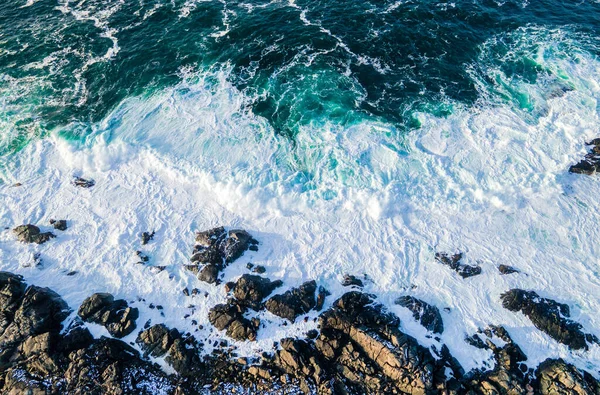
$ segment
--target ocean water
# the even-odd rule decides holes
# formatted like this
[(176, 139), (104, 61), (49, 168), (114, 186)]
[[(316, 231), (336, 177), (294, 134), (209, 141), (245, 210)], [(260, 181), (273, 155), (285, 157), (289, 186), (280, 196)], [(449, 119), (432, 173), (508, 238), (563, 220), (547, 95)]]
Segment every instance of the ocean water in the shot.
[[(585, 141), (600, 136), (600, 3), (592, 1), (375, 1), (81, 0), (3, 0), (0, 11), (0, 227), (11, 228), (22, 223), (48, 224), (49, 218), (68, 218), (71, 228), (43, 246), (18, 245), (9, 229), (0, 232), (0, 269), (18, 272), (31, 282), (52, 287), (75, 308), (93, 292), (111, 292), (140, 308), (139, 327), (149, 318), (213, 340), (225, 336), (206, 325), (209, 307), (226, 299), (223, 289), (199, 282), (184, 266), (191, 254), (195, 231), (219, 225), (247, 228), (261, 243), (258, 253), (248, 253), (224, 272), (227, 281), (243, 273), (246, 261), (266, 266), (270, 279), (282, 279), (288, 288), (313, 278), (332, 292), (328, 305), (345, 291), (339, 283), (345, 272), (368, 277), (365, 288), (402, 318), (402, 329), (429, 347), (445, 344), (466, 369), (490, 367), (490, 353), (468, 346), (462, 339), (488, 324), (503, 325), (526, 353), (530, 367), (549, 357), (561, 357), (599, 376), (600, 346), (574, 353), (534, 328), (528, 318), (503, 309), (498, 295), (513, 287), (525, 288), (568, 305), (583, 329), (600, 337), (600, 215), (600, 179), (568, 174), (567, 169), (586, 153)], [(439, 341), (430, 337), (394, 299), (409, 293), (441, 308), (446, 329)], [(312, 321), (281, 327), (279, 318), (261, 312), (266, 327), (259, 331), (257, 342), (239, 345), (246, 354), (269, 350), (280, 337), (303, 333), (315, 325)], [(433, 260), (435, 251), (460, 251), (483, 267), (482, 275), (465, 280)], [(96, 187), (84, 191), (69, 185), (73, 175), (96, 179)], [(199, 288), (208, 295), (191, 302), (180, 292), (184, 287)], [(501, 277), (495, 267), (503, 263), (519, 268), (522, 274)], [(156, 229), (156, 241), (141, 248), (138, 233)], [(148, 266), (135, 265), (135, 250), (142, 249), (152, 258)], [(148, 303), (164, 305), (164, 317)], [(44, 265), (30, 265), (38, 252)], [(196, 331), (190, 320), (206, 324)], [(150, 266), (167, 266), (158, 274)]]

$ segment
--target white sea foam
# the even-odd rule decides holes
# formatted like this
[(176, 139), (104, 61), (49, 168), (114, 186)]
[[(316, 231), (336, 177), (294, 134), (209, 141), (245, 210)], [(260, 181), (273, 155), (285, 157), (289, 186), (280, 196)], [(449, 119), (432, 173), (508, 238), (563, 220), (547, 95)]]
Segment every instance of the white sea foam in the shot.
[[(526, 353), (530, 367), (551, 356), (562, 357), (595, 374), (600, 367), (600, 347), (592, 346), (588, 352), (572, 352), (538, 330), (523, 315), (505, 310), (499, 300), (500, 293), (517, 286), (570, 305), (573, 317), (588, 332), (600, 336), (599, 212), (600, 179), (567, 174), (567, 168), (585, 153), (584, 141), (599, 135), (600, 61), (584, 55), (566, 71), (573, 90), (544, 99), (544, 110), (534, 122), (513, 105), (481, 104), (472, 108), (459, 108), (447, 120), (421, 114), (422, 128), (404, 137), (390, 125), (367, 121), (345, 129), (326, 124), (301, 128), (294, 148), (287, 139), (277, 137), (266, 120), (247, 111), (247, 98), (228, 83), (225, 71), (186, 77), (181, 84), (152, 96), (127, 99), (82, 142), (68, 142), (58, 132), (29, 146), (9, 160), (1, 187), (0, 226), (10, 228), (23, 223), (35, 223), (47, 228), (49, 218), (68, 218), (70, 228), (42, 246), (18, 244), (10, 230), (0, 232), (0, 269), (23, 274), (27, 281), (56, 289), (74, 309), (93, 292), (110, 292), (140, 308), (140, 327), (149, 319), (208, 338), (207, 346), (224, 335), (212, 331), (207, 323), (208, 308), (227, 299), (223, 289), (200, 282), (183, 267), (191, 255), (195, 231), (221, 225), (246, 228), (261, 242), (258, 252), (249, 252), (225, 270), (226, 281), (244, 273), (247, 261), (266, 266), (268, 277), (285, 281), (283, 290), (313, 278), (332, 292), (328, 305), (346, 290), (338, 283), (344, 273), (367, 274), (366, 289), (402, 318), (402, 328), (426, 346), (439, 345), (413, 319), (409, 311), (392, 303), (400, 295), (411, 294), (441, 308), (445, 329), (441, 340), (467, 369), (485, 366), (490, 354), (467, 345), (463, 338), (490, 324), (503, 325)], [(265, 312), (259, 315), (267, 327), (260, 329), (257, 342), (240, 344), (241, 354), (269, 350), (280, 337), (304, 333), (317, 325), (311, 320), (281, 327), (281, 320)], [(483, 274), (466, 280), (434, 261), (434, 251), (464, 251), (468, 260), (482, 265)], [(90, 189), (79, 189), (68, 183), (75, 174), (96, 179), (97, 185)], [(517, 267), (523, 274), (500, 276), (495, 266), (502, 263)], [(138, 233), (156, 229), (155, 241), (141, 247)], [(136, 265), (136, 249), (152, 257), (148, 265)], [(182, 288), (200, 288), (200, 296), (184, 297)], [(559, 60), (542, 57), (538, 60), (566, 70)], [(41, 253), (43, 267), (30, 266), (35, 252)], [(530, 91), (547, 92), (543, 80)], [(148, 304), (164, 305), (164, 316)], [(168, 267), (155, 275), (148, 266)], [(205, 325), (196, 332), (192, 318)]]

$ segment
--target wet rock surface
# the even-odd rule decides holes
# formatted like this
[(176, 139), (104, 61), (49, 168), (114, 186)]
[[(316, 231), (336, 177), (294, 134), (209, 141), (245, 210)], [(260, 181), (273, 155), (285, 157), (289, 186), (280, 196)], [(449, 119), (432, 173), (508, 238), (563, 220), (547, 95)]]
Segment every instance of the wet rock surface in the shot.
[[(212, 284), (219, 284), (219, 273), (230, 263), (236, 260), (246, 251), (252, 247), (256, 247), (258, 243), (249, 233), (244, 230), (237, 229), (226, 231), (223, 226), (196, 233), (196, 244), (194, 247), (193, 254), (190, 260), (192, 264), (188, 269), (199, 273), (198, 278), (202, 281)], [(252, 248), (255, 252), (258, 248)]]
[(266, 309), (273, 314), (286, 319), (293, 323), (298, 316), (308, 313), (311, 310), (316, 307), (315, 293), (317, 288), (315, 280), (303, 283), (300, 287), (292, 289), (282, 294), (276, 295), (269, 299), (265, 304)]
[(16, 235), (19, 241), (25, 243), (31, 243), (42, 244), (46, 242), (52, 238), (56, 237), (53, 233), (49, 232), (41, 232), (39, 228), (34, 225), (28, 224), (26, 225), (20, 225), (13, 229), (13, 231)]
[[(237, 358), (225, 342), (212, 354), (201, 357), (202, 346), (192, 336), (161, 324), (149, 326), (138, 333), (136, 341), (143, 354), (120, 340), (103, 337), (95, 340), (78, 318), (63, 330), (63, 322), (70, 310), (60, 296), (49, 289), (26, 285), (20, 276), (0, 271), (0, 392), (8, 394), (199, 394), (255, 393), (260, 394), (439, 394), (597, 394), (600, 387), (592, 375), (558, 359), (548, 359), (535, 370), (527, 368), (525, 355), (503, 327), (489, 327), (468, 338), (468, 344), (491, 351), (495, 366), (489, 371), (478, 370), (466, 373), (445, 347), (431, 351), (400, 330), (400, 320), (375, 301), (373, 296), (357, 291), (347, 292), (319, 317), (319, 330), (310, 330), (306, 338), (283, 338), (275, 351), (255, 358)], [(244, 309), (234, 298), (222, 307), (214, 310), (212, 322), (220, 328), (232, 327)], [(105, 294), (94, 294), (80, 308), (88, 318), (116, 302)], [(162, 358), (177, 373), (167, 374), (147, 358)]]
[(122, 300), (115, 300), (111, 294), (105, 293), (96, 293), (84, 300), (78, 311), (78, 315), (82, 320), (102, 325), (107, 329), (112, 336), (119, 338), (123, 337), (133, 332), (136, 327), (136, 320), (139, 315), (138, 309), (129, 307), (126, 301)]
[(441, 334), (444, 329), (442, 317), (437, 307), (430, 305), (419, 299), (409, 296), (403, 296), (397, 299), (393, 302), (408, 309), (413, 313), (413, 318), (419, 322), (420, 324), (431, 332)]
[(580, 162), (574, 165), (569, 168), (569, 172), (577, 174), (594, 175), (600, 168), (600, 138), (597, 138), (585, 144), (590, 147), (590, 150)]
[(66, 220), (56, 220), (52, 219), (49, 221), (53, 228), (57, 230), (63, 231), (67, 230), (68, 227), (67, 222)]
[(501, 295), (502, 305), (507, 309), (515, 312), (520, 311), (530, 319), (536, 328), (544, 332), (557, 341), (566, 345), (575, 350), (581, 349), (588, 350), (588, 343), (598, 343), (598, 339), (594, 336), (584, 333), (580, 324), (570, 319), (570, 310), (568, 305), (557, 302), (553, 300), (540, 297), (536, 292), (517, 289), (513, 289)]
[(445, 253), (436, 253), (435, 258), (437, 261), (449, 267), (456, 272), (463, 278), (467, 278), (481, 274), (482, 269), (478, 266), (468, 265), (461, 262), (463, 258), (463, 254), (459, 253), (452, 255)]

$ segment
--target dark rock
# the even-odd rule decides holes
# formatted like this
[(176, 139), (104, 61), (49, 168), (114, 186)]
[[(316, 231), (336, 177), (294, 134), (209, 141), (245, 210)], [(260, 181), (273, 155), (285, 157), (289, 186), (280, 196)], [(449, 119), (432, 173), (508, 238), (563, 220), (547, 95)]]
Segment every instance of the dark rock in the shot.
[(430, 305), (419, 299), (409, 296), (403, 296), (395, 300), (395, 303), (409, 309), (413, 314), (413, 318), (419, 322), (425, 328), (434, 333), (442, 333), (444, 329), (442, 317), (437, 307)]
[(252, 271), (255, 273), (262, 274), (266, 272), (266, 271), (265, 267), (259, 265), (255, 267), (254, 267)]
[(233, 339), (241, 341), (248, 340), (252, 341), (256, 340), (256, 331), (254, 325), (247, 319), (243, 317), (240, 317), (231, 322), (227, 329), (226, 334)]
[(343, 279), (342, 284), (344, 286), (355, 286), (361, 288), (363, 287), (363, 282), (359, 279), (356, 277), (352, 275), (346, 274)]
[(325, 299), (326, 297), (330, 295), (329, 291), (323, 287), (319, 286), (316, 304), (315, 309), (317, 311), (321, 311), (324, 305)]
[(190, 292), (188, 288), (187, 287), (182, 290), (184, 291), (182, 291), (185, 296), (190, 296)]
[(17, 227), (13, 230), (17, 237), (19, 241), (26, 243), (31, 243), (42, 244), (51, 239), (57, 236), (50, 232), (44, 232), (42, 233), (38, 227), (34, 225), (29, 224), (27, 225), (21, 225)]
[(266, 309), (273, 314), (286, 319), (293, 323), (299, 315), (307, 313), (316, 306), (315, 296), (316, 288), (316, 283), (314, 280), (304, 283), (299, 287), (288, 291), (283, 294), (276, 295), (269, 299), (265, 304)]
[(223, 265), (223, 253), (219, 250), (217, 246), (210, 246), (208, 247), (202, 247), (197, 250), (191, 258), (191, 262), (203, 264), (208, 264)]
[(52, 226), (53, 224), (54, 229), (62, 231), (65, 231), (67, 228), (67, 221), (65, 220), (56, 220), (52, 219), (49, 221)]
[(318, 337), (319, 333), (317, 330), (313, 329), (307, 332), (307, 338), (312, 339), (316, 339)]
[(80, 177), (75, 177), (73, 181), (72, 180), (73, 185), (78, 187), (85, 188), (90, 188), (94, 186), (95, 185), (95, 181), (91, 179), (88, 180)]
[(585, 145), (592, 146), (590, 151), (585, 157), (585, 158), (575, 165), (570, 167), (569, 172), (579, 174), (594, 175), (600, 167), (600, 139), (595, 139)]
[(135, 330), (136, 326), (135, 320), (139, 317), (139, 312), (137, 308), (128, 307), (126, 300), (115, 300), (111, 294), (105, 293), (96, 293), (84, 300), (79, 309), (78, 314), (84, 321), (96, 323), (104, 326), (112, 336), (119, 338), (126, 336)]
[(227, 233), (223, 227), (218, 227), (205, 231), (196, 233), (196, 242), (201, 246), (206, 247), (215, 246), (219, 244), (223, 239)]
[(502, 264), (498, 266), (498, 268), (499, 272), (504, 275), (509, 274), (515, 273), (519, 273), (519, 270), (511, 266), (510, 266)]
[(600, 383), (593, 378), (589, 373), (580, 371), (572, 365), (566, 363), (561, 359), (547, 359), (538, 366), (536, 373), (537, 380), (539, 381), (539, 390), (541, 394), (574, 395), (600, 394)]
[(180, 332), (175, 329), (169, 329), (163, 324), (157, 324), (139, 333), (136, 341), (140, 346), (145, 356), (161, 357), (167, 353), (175, 340), (181, 338)]
[(154, 231), (150, 232), (143, 232), (141, 235), (141, 241), (142, 245), (146, 245), (149, 241), (153, 240), (155, 233)]
[(242, 314), (244, 311), (243, 307), (232, 303), (226, 304), (219, 304), (215, 306), (210, 310), (208, 318), (210, 322), (213, 326), (219, 330), (223, 330), (227, 328), (232, 322), (238, 318), (242, 317)]
[(482, 267), (463, 264), (460, 262), (463, 258), (463, 254), (459, 253), (451, 256), (445, 253), (436, 253), (435, 257), (437, 261), (449, 267), (453, 270), (457, 272), (462, 278), (466, 278), (481, 274), (482, 269), (480, 268)]
[(568, 305), (559, 303), (550, 299), (542, 298), (536, 293), (532, 291), (526, 291), (518, 289), (513, 289), (501, 295), (503, 307), (511, 311), (520, 311), (524, 314), (531, 320), (535, 327), (544, 332), (557, 341), (566, 345), (573, 349), (588, 349), (587, 341), (594, 342), (598, 341), (594, 336), (586, 334), (582, 331), (582, 326), (578, 323), (569, 319), (570, 315), (570, 310)]
[(225, 259), (228, 263), (232, 262), (241, 256), (243, 252), (247, 250), (250, 245), (250, 242), (252, 238), (250, 234), (244, 230), (232, 230), (228, 232), (228, 238), (224, 240), (221, 244), (221, 248)]
[(234, 295), (240, 304), (244, 306), (249, 307), (255, 310), (259, 310), (263, 299), (270, 294), (273, 290), (282, 285), (282, 282), (279, 280), (272, 282), (268, 279), (255, 275), (245, 274), (239, 278), (234, 288)]
[(198, 279), (205, 282), (210, 284), (214, 284), (217, 282), (220, 269), (218, 265), (212, 264), (208, 264), (203, 267), (200, 271), (198, 275)]

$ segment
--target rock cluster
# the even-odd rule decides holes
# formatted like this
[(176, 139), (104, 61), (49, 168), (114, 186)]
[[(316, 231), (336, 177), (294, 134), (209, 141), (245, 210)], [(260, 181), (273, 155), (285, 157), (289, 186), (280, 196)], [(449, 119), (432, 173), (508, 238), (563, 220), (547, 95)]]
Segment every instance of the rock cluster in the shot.
[(18, 240), (25, 243), (31, 243), (42, 244), (46, 242), (52, 238), (56, 237), (53, 233), (49, 232), (42, 232), (37, 226), (30, 224), (20, 225), (13, 229), (13, 231), (16, 235)]
[(197, 233), (196, 238), (196, 242), (190, 264), (187, 269), (198, 272), (198, 278), (202, 281), (212, 284), (217, 283), (220, 271), (228, 264), (240, 257), (246, 250), (255, 248), (258, 243), (249, 233), (244, 230), (231, 230), (227, 232), (223, 227), (219, 227)]
[(315, 293), (317, 289), (316, 283), (314, 280), (305, 283), (282, 294), (276, 295), (269, 299), (265, 304), (266, 309), (273, 314), (282, 318), (284, 318), (293, 323), (298, 316), (308, 313), (311, 310), (316, 307)]
[[(304, 338), (283, 338), (273, 354), (266, 353), (255, 359), (236, 358), (234, 352), (224, 344), (211, 355), (200, 357), (202, 346), (193, 337), (161, 324), (150, 326), (138, 333), (136, 341), (144, 355), (120, 340), (106, 338), (94, 339), (78, 318), (63, 330), (63, 321), (71, 312), (62, 298), (49, 289), (26, 285), (20, 276), (0, 271), (0, 393), (59, 394), (191, 394), (210, 393), (219, 394), (242, 393), (271, 394), (439, 394), (600, 394), (600, 384), (592, 375), (558, 359), (548, 359), (535, 370), (526, 367), (526, 357), (504, 328), (496, 326), (482, 330), (466, 339), (469, 345), (492, 351), (495, 366), (489, 371), (478, 370), (466, 373), (445, 347), (429, 350), (399, 329), (400, 320), (375, 301), (373, 296), (357, 291), (347, 292), (319, 317), (319, 331), (313, 331)], [(103, 294), (95, 294), (78, 309), (85, 317), (110, 315), (112, 305), (119, 302)], [(177, 373), (168, 374), (147, 359), (151, 358), (163, 358)], [(244, 299), (265, 299), (264, 291), (259, 291)], [(241, 282), (245, 290), (256, 289), (247, 278)], [(255, 284), (271, 287), (262, 279)], [(245, 296), (255, 291), (239, 291)]]
[(579, 174), (594, 175), (600, 167), (600, 138), (596, 138), (590, 142), (585, 144), (592, 147), (588, 154), (585, 155), (585, 158), (575, 165), (572, 165), (569, 170), (569, 172)]
[(481, 274), (481, 267), (469, 265), (461, 263), (463, 257), (463, 253), (458, 253), (450, 256), (446, 253), (436, 253), (435, 258), (437, 261), (449, 267), (453, 270), (457, 272), (462, 278), (466, 278)]
[(557, 341), (566, 345), (573, 349), (588, 349), (588, 342), (598, 343), (598, 339), (595, 336), (584, 333), (580, 324), (570, 319), (570, 310), (568, 305), (559, 303), (553, 300), (540, 297), (536, 292), (517, 289), (512, 289), (501, 295), (503, 307), (511, 311), (520, 311), (524, 314), (531, 320), (535, 327), (544, 332)]
[(112, 336), (119, 338), (123, 337), (133, 332), (136, 327), (136, 320), (139, 315), (138, 309), (129, 307), (126, 301), (121, 299), (115, 300), (111, 294), (105, 293), (96, 293), (84, 300), (78, 311), (79, 317), (86, 322), (90, 322), (103, 325)]

